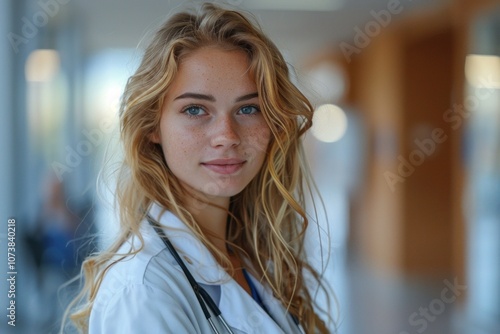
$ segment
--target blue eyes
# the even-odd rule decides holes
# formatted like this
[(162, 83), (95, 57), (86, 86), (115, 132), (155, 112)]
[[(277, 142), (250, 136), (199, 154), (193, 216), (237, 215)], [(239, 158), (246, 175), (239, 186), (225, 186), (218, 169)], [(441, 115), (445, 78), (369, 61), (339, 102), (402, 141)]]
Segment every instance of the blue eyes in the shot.
[(198, 106), (190, 106), (186, 108), (182, 111), (185, 113), (189, 116), (194, 117), (202, 115), (202, 114), (206, 112), (200, 107)]
[(255, 106), (251, 105), (246, 105), (248, 106), (242, 106), (244, 107), (240, 108), (239, 112), (241, 112), (241, 114), (248, 115), (254, 114), (260, 110)]
[[(190, 117), (197, 118), (207, 114), (207, 113), (202, 106), (195, 105), (191, 105), (183, 109), (182, 112), (183, 113)], [(245, 105), (238, 110), (238, 114), (245, 115), (253, 115), (260, 111), (260, 110), (257, 106), (253, 105)]]

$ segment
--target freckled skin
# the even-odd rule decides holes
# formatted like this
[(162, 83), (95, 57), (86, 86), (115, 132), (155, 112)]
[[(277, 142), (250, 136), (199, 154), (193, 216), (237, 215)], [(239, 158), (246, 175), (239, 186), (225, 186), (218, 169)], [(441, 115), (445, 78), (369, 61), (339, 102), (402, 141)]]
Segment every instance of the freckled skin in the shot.
[[(169, 168), (184, 186), (205, 197), (228, 198), (241, 192), (255, 176), (262, 166), (270, 138), (270, 131), (259, 109), (259, 97), (253, 97), (240, 101), (236, 99), (257, 92), (255, 83), (248, 70), (249, 63), (245, 53), (241, 51), (227, 51), (211, 47), (200, 49), (190, 54), (180, 63), (178, 71), (173, 83), (166, 94), (161, 117), (159, 134), (151, 139), (161, 145)], [(215, 172), (202, 164), (214, 159), (238, 159), (244, 161), (239, 169), (233, 173), (223, 174)], [(213, 102), (204, 98), (182, 97), (186, 92), (213, 96)], [(196, 111), (196, 118), (185, 110)], [(195, 109), (186, 109), (193, 105)]]

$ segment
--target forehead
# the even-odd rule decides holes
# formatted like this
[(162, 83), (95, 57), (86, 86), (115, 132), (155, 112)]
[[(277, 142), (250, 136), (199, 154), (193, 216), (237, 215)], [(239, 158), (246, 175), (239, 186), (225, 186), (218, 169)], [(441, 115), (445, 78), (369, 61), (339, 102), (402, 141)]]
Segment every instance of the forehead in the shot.
[(244, 65), (248, 68), (249, 62), (247, 54), (243, 50), (214, 45), (210, 46), (204, 46), (189, 52), (188, 52), (182, 56), (179, 63), (179, 67), (185, 66), (186, 64), (199, 63), (205, 63), (215, 65), (219, 64), (223, 64), (228, 61), (233, 65)]
[(179, 63), (178, 70), (171, 87), (171, 91), (186, 86), (191, 86), (191, 88), (201, 87), (209, 85), (215, 88), (219, 86), (228, 88), (229, 87), (251, 88), (255, 90), (255, 84), (254, 77), (250, 70), (250, 63), (247, 54), (241, 50), (227, 50), (217, 47), (203, 47), (188, 54), (184, 55)]

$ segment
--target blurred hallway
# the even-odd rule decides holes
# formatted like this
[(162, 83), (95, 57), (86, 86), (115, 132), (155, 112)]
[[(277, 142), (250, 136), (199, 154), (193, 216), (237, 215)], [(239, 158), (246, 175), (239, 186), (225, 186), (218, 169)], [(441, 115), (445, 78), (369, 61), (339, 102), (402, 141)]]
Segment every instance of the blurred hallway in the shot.
[[(227, 0), (226, 5), (250, 12), (282, 51), (296, 83), (316, 107), (314, 125), (303, 144), (326, 209), (318, 213), (323, 245), (308, 244), (312, 264), (325, 271), (325, 280), (332, 284), (339, 300), (339, 334), (500, 334), (500, 125), (500, 0), (361, 0), (301, 1)], [(6, 315), (0, 323), (0, 333), (55, 333), (74, 286), (60, 291), (61, 284), (77, 274), (85, 256), (110, 244), (118, 224), (112, 209), (114, 173), (122, 155), (118, 143), (118, 106), (125, 82), (138, 65), (143, 46), (154, 29), (173, 11), (198, 5), (203, 1), (157, 0), (5, 0), (0, 2), (0, 35), (5, 37), (0, 45), (0, 157), (0, 212), (3, 226), (0, 235), (0, 267), (5, 278), (15, 258), (15, 297), (8, 297), (13, 284), (5, 279), (0, 283), (0, 303)], [(16, 300), (15, 327), (8, 324), (11, 300)], [(16, 225), (15, 239), (8, 231), (8, 222), (13, 219)], [(10, 256), (8, 242), (15, 240), (15, 257)], [(324, 255), (332, 257), (325, 269), (320, 259)]]

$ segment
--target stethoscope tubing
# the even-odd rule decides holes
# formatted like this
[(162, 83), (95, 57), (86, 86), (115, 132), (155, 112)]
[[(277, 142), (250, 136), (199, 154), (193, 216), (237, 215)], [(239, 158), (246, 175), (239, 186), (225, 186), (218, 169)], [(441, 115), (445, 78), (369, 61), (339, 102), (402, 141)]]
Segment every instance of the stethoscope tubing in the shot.
[(208, 307), (219, 320), (227, 331), (229, 334), (235, 334), (230, 328), (223, 317), (221, 312), (217, 305), (210, 296), (196, 281), (180, 256), (158, 223), (156, 223), (149, 215), (145, 215), (148, 221), (162, 240), (169, 251), (181, 268), (192, 288), (206, 318), (215, 334), (221, 334), (215, 325), (212, 319), (212, 316), (207, 308)]

